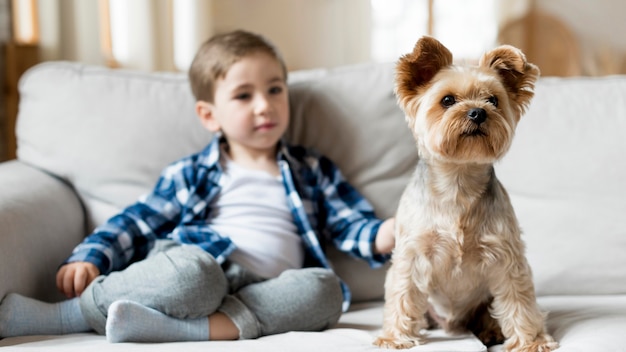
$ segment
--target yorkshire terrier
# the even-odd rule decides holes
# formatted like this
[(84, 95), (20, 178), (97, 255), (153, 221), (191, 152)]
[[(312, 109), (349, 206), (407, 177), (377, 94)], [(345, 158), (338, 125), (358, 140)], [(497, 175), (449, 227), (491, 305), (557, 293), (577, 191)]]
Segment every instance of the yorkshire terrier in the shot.
[(416, 43), (413, 52), (400, 57), (396, 67), (395, 86), (396, 96), (415, 139), (420, 158), (412, 179), (402, 195), (396, 216), (396, 243), (385, 285), (384, 323), (381, 335), (373, 343), (381, 347), (401, 349), (424, 343), (422, 329), (440, 327), (451, 333), (472, 332), (487, 346), (504, 343), (504, 350), (514, 352), (549, 352), (559, 346), (546, 331), (544, 316), (537, 305), (531, 271), (527, 260), (518, 222), (506, 191), (495, 175), (493, 163), (501, 158), (510, 147), (516, 126), (534, 95), (534, 85), (539, 75), (539, 69), (527, 61), (525, 55), (518, 49), (506, 44), (484, 54), (476, 66), (454, 65), (452, 53), (433, 37), (423, 37)]

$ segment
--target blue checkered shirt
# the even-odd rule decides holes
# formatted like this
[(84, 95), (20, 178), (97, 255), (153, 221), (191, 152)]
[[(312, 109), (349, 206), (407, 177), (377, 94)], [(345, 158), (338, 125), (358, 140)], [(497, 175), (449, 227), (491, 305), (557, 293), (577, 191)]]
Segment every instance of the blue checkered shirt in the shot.
[[(66, 262), (84, 261), (94, 263), (102, 274), (124, 269), (132, 263), (145, 258), (157, 239), (172, 239), (180, 243), (197, 245), (215, 257), (222, 264), (236, 248), (230, 238), (222, 236), (207, 225), (213, 214), (211, 205), (220, 191), (220, 179), (224, 172), (219, 161), (222, 138), (216, 136), (210, 144), (202, 151), (173, 163), (164, 169), (153, 191), (108, 220), (77, 246)], [(305, 247), (305, 267), (312, 266), (331, 268), (323, 248), (328, 241), (342, 251), (366, 260), (372, 267), (378, 267), (387, 260), (388, 256), (373, 253), (373, 243), (382, 220), (375, 217), (372, 206), (345, 180), (338, 169), (330, 160), (302, 147), (288, 145), (281, 141), (277, 158), (292, 215)], [(351, 296), (348, 286), (343, 283), (344, 301), (344, 310), (348, 308)]]

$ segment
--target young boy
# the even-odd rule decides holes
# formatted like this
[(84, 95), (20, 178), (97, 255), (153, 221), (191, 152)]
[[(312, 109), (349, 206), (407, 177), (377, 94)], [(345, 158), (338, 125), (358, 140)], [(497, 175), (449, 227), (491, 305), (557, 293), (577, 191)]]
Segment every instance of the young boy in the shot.
[(322, 249), (322, 241), (329, 240), (341, 250), (366, 260), (374, 266), (384, 263), (394, 244), (393, 219), (383, 221), (376, 218), (369, 203), (352, 188), (329, 160), (301, 147), (288, 146), (281, 139), (289, 123), (289, 108), (285, 65), (276, 49), (262, 37), (245, 31), (236, 31), (213, 37), (199, 49), (189, 71), (191, 87), (197, 101), (196, 111), (204, 127), (217, 135), (204, 150), (172, 164), (165, 169), (152, 192), (107, 221), (77, 246), (57, 273), (57, 287), (69, 297), (64, 302), (49, 304), (14, 294), (7, 295), (0, 305), (0, 337), (36, 334), (63, 334), (95, 330), (112, 342), (133, 341), (155, 342), (162, 341), (245, 339), (295, 330), (310, 331), (322, 330), (334, 324), (350, 302), (350, 291), (334, 274)]

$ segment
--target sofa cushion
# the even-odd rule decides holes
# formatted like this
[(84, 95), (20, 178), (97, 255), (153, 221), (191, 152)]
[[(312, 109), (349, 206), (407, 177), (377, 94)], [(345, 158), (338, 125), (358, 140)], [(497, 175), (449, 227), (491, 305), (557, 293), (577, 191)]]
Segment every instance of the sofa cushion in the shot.
[[(64, 260), (73, 247), (84, 235), (84, 219), (80, 202), (75, 193), (68, 185), (40, 170), (15, 160), (0, 163), (0, 299), (11, 291), (49, 301), (59, 300), (62, 296), (56, 288), (55, 275), (59, 263)], [(50, 234), (63, 234), (64, 238), (50, 239)]]
[[(18, 158), (52, 172), (70, 181), (78, 190), (84, 200), (94, 225), (100, 224), (121, 207), (133, 201), (140, 195), (150, 190), (163, 167), (168, 163), (199, 150), (208, 143), (212, 135), (202, 128), (194, 113), (194, 103), (185, 75), (181, 73), (150, 73), (113, 69), (66, 62), (48, 62), (30, 69), (20, 82), (21, 101), (18, 128)], [(394, 213), (398, 198), (417, 159), (414, 146), (392, 92), (392, 65), (363, 65), (349, 68), (293, 72), (290, 76), (291, 124), (287, 138), (293, 143), (315, 148), (335, 161), (351, 183), (370, 199), (380, 216), (387, 217)], [(371, 97), (364, 101), (363, 96)]]
[(288, 138), (295, 143), (315, 148), (338, 164), (345, 177), (373, 204), (378, 215), (386, 218), (394, 215), (401, 194), (409, 180), (418, 159), (414, 140), (406, 124), (403, 113), (397, 105), (393, 91), (394, 67), (390, 64), (363, 64), (327, 70), (305, 71), (291, 73), (290, 86), (290, 97), (292, 122), (287, 134)]
[(535, 97), (527, 113), (520, 121), (511, 150), (497, 166), (498, 176), (510, 194), (527, 243), (527, 254), (533, 270), (538, 293), (542, 295), (626, 293), (626, 181), (626, 165), (623, 160), (626, 155), (626, 75), (600, 78), (543, 78), (537, 84)]
[(158, 73), (150, 74), (63, 62), (51, 62), (41, 64), (28, 71), (20, 81), (20, 101), (17, 125), (18, 159), (41, 168), (69, 181), (78, 191), (88, 212), (90, 229), (103, 222), (122, 207), (136, 200), (138, 196), (150, 190), (163, 167), (170, 162), (198, 150), (210, 140), (210, 134), (202, 128), (194, 113), (194, 103), (185, 76), (180, 74)]

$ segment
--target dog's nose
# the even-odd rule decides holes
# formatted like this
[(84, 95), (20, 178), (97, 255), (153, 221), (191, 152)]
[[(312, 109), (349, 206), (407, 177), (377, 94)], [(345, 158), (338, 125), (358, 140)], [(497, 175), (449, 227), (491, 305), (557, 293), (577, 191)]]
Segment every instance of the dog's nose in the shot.
[(484, 109), (480, 108), (473, 108), (467, 113), (467, 117), (473, 122), (478, 125), (479, 125), (485, 121), (487, 117), (486, 111)]

